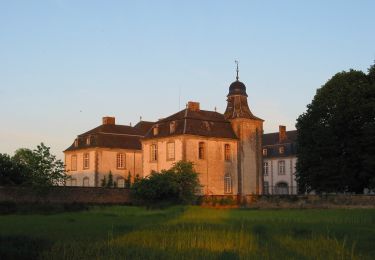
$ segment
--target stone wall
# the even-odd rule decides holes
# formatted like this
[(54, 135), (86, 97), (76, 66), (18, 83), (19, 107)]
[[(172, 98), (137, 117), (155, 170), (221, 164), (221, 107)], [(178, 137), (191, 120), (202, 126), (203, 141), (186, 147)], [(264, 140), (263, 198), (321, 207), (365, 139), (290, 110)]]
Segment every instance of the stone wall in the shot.
[(129, 189), (120, 188), (104, 188), (82, 187), (52, 187), (47, 190), (36, 190), (26, 187), (0, 187), (0, 202), (4, 202), (29, 203), (41, 202), (42, 203), (76, 203), (99, 204), (130, 204), (131, 202)]
[(202, 206), (227, 207), (243, 207), (248, 208), (271, 209), (293, 209), (316, 208), (375, 208), (375, 195), (341, 195), (334, 194), (330, 195), (282, 195), (278, 196), (254, 195), (250, 195), (242, 197), (234, 196), (206, 196), (202, 198)]

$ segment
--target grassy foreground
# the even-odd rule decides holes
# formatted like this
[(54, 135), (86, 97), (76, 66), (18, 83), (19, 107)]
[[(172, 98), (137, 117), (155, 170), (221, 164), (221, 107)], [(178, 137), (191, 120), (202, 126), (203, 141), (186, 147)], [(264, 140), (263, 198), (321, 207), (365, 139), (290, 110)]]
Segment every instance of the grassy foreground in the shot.
[(174, 207), (163, 210), (147, 210), (139, 207), (113, 206), (111, 207), (94, 207), (87, 211), (64, 213), (49, 215), (0, 215), (0, 259), (38, 258), (43, 259), (372, 259), (375, 255), (375, 209), (305, 210), (251, 210), (231, 209), (225, 210), (194, 207)]

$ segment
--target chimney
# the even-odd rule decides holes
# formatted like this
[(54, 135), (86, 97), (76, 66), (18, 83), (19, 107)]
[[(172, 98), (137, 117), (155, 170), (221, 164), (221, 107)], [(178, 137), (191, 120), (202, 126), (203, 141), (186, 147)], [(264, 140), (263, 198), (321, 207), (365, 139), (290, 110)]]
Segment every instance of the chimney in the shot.
[(108, 116), (104, 117), (102, 119), (102, 124), (105, 125), (115, 125), (115, 117), (111, 117)]
[(198, 102), (189, 101), (188, 104), (188, 109), (191, 111), (199, 111), (200, 109), (200, 103)]
[(280, 125), (279, 126), (279, 141), (280, 143), (286, 140), (287, 139), (286, 132), (286, 126)]

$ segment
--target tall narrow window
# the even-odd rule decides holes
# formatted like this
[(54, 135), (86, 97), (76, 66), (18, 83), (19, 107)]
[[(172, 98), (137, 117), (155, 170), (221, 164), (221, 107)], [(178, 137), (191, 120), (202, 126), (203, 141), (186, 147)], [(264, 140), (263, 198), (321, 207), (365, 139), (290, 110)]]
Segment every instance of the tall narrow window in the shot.
[(170, 160), (174, 160), (175, 158), (175, 143), (173, 142), (168, 142), (167, 145), (167, 159)]
[(224, 193), (232, 193), (232, 178), (230, 174), (228, 173), (226, 173), (224, 179)]
[(76, 155), (72, 155), (71, 158), (71, 169), (72, 171), (76, 171), (77, 169), (77, 157)]
[(123, 153), (117, 153), (116, 159), (116, 163), (117, 169), (124, 169), (125, 167), (125, 157)]
[(205, 159), (205, 143), (203, 142), (199, 142), (199, 159)]
[(263, 172), (265, 176), (268, 176), (269, 170), (269, 166), (268, 162), (264, 162), (263, 165)]
[(83, 167), (84, 169), (88, 169), (89, 167), (89, 153), (84, 153), (83, 156)]
[(224, 149), (224, 156), (226, 161), (230, 161), (231, 159), (231, 151), (230, 146), (229, 144), (225, 144)]
[(268, 195), (269, 193), (269, 183), (266, 181), (264, 181), (263, 194), (264, 194)]
[(151, 147), (151, 155), (150, 153), (151, 157), (150, 160), (153, 161), (157, 161), (157, 146), (156, 144), (152, 144)]
[(278, 161), (278, 165), (279, 171), (278, 170), (279, 175), (285, 175), (285, 161), (281, 160), (283, 161)]

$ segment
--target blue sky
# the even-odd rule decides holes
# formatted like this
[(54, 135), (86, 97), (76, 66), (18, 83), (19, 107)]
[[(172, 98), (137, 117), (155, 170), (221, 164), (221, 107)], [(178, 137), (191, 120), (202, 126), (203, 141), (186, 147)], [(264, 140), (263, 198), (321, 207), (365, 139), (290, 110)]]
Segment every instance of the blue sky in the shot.
[(101, 116), (115, 116), (118, 124), (138, 123), (140, 115), (145, 120), (153, 121), (176, 112), (189, 100), (200, 101), (202, 109), (224, 112), (226, 105), (226, 97), (230, 83), (235, 80), (235, 58), (240, 61), (240, 80), (246, 84), (250, 108), (255, 115), (264, 119), (265, 132), (276, 132), (279, 124), (285, 124), (289, 130), (294, 128), (296, 118), (306, 110), (306, 105), (311, 102), (316, 90), (337, 72), (351, 68), (365, 71), (375, 61), (375, 1), (144, 1), (67, 1), (63, 0), (37, 1), (2, 0), (0, 7), (0, 153), (13, 153), (17, 148), (24, 147), (33, 148), (43, 140), (61, 159), (63, 150), (69, 146), (77, 135), (101, 124)]

